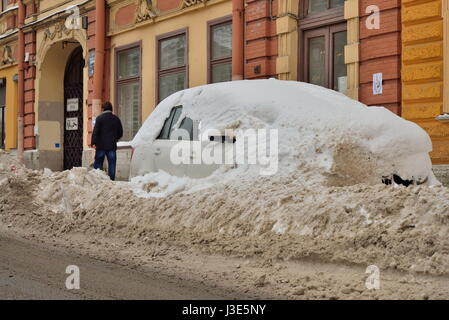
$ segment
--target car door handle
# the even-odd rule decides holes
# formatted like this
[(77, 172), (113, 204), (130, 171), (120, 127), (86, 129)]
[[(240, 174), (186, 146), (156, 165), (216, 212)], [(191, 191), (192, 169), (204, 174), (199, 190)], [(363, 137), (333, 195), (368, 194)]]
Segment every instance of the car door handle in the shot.
[(161, 154), (161, 150), (159, 148), (155, 150), (154, 153), (156, 155), (160, 155)]

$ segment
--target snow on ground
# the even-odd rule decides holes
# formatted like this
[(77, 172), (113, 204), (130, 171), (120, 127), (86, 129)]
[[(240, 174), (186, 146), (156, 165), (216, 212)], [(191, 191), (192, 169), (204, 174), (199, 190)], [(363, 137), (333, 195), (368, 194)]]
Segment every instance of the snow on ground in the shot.
[[(267, 259), (297, 259), (315, 257), (325, 261), (335, 261), (367, 265), (374, 264), (382, 268), (400, 269), (409, 272), (426, 272), (434, 274), (449, 274), (449, 241), (447, 237), (449, 230), (449, 189), (441, 186), (423, 186), (401, 187), (361, 184), (343, 187), (310, 185), (306, 171), (287, 176), (259, 177), (243, 180), (239, 183), (218, 184), (213, 181), (211, 186), (195, 185), (195, 181), (186, 179), (180, 189), (191, 188), (189, 192), (171, 192), (169, 175), (158, 174), (166, 179), (164, 184), (146, 186), (150, 192), (167, 192), (165, 197), (137, 198), (127, 182), (111, 182), (103, 172), (76, 168), (69, 171), (53, 173), (29, 170), (19, 166), (14, 170), (4, 164), (0, 169), (0, 220), (2, 224), (37, 230), (56, 237), (60, 234), (73, 233), (142, 241), (156, 234), (170, 244), (200, 246), (215, 254), (225, 253), (246, 256), (261, 256)], [(140, 184), (152, 183), (152, 175), (141, 178)], [(0, 163), (8, 162), (9, 156), (0, 153)], [(193, 191), (195, 187), (202, 190)]]
[[(240, 108), (228, 90), (235, 84), (216, 86), (212, 93), (200, 87), (170, 96), (150, 117), (164, 119), (170, 106), (186, 102), (185, 112), (192, 117), (196, 114), (204, 114), (204, 127), (213, 127), (219, 123), (232, 126), (246, 128), (262, 126), (279, 128), (283, 152), (279, 174), (260, 177), (251, 167), (241, 166), (234, 170), (225, 166), (206, 179), (175, 178), (163, 172), (151, 173), (128, 182), (111, 182), (103, 172), (79, 168), (64, 172), (36, 171), (23, 168), (8, 154), (0, 152), (0, 220), (3, 224), (38, 229), (54, 236), (70, 232), (141, 241), (155, 235), (170, 243), (190, 246), (201, 245), (211, 252), (263, 257), (267, 259), (298, 259), (310, 257), (331, 261), (369, 265), (437, 274), (449, 274), (449, 189), (439, 185), (402, 187), (381, 185), (377, 179), (369, 179), (376, 170), (395, 165), (397, 169), (427, 172), (428, 156), (431, 146), (427, 135), (415, 125), (397, 117), (382, 108), (368, 108), (337, 93), (302, 84), (287, 83), (286, 87), (295, 87), (295, 97), (275, 80), (261, 82), (264, 92), (275, 92), (280, 102), (268, 99), (253, 82), (244, 83), (246, 95), (257, 97), (257, 108)], [(194, 103), (201, 96), (212, 104), (217, 100), (223, 101), (223, 113), (216, 118), (205, 108)], [(158, 130), (147, 121), (133, 143), (154, 138)], [(310, 95), (317, 101), (310, 109)], [(293, 128), (292, 120), (299, 123), (298, 129)], [(380, 156), (372, 163), (373, 154)], [(378, 164), (382, 156), (387, 160)]]

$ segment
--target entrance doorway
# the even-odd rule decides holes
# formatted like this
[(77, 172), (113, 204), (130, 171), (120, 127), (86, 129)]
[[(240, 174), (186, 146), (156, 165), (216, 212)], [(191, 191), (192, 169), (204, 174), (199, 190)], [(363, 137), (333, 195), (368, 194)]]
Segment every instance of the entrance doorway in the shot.
[(346, 88), (346, 80), (347, 72), (344, 57), (344, 48), (347, 43), (347, 39), (346, 24), (339, 24), (315, 29), (304, 32), (305, 64), (305, 71), (304, 73), (305, 81), (313, 84), (318, 85), (338, 91), (345, 92)]
[(307, 82), (341, 92), (346, 94), (347, 86), (347, 67), (345, 63), (344, 49), (347, 43), (347, 23), (344, 17), (344, 0), (302, 0), (300, 3), (300, 17), (298, 27), (300, 31), (300, 43), (301, 60), (299, 64), (299, 80)]
[(83, 70), (84, 66), (83, 51), (81, 46), (74, 49), (67, 62), (64, 78), (64, 169), (68, 170), (74, 167), (82, 167), (83, 140)]

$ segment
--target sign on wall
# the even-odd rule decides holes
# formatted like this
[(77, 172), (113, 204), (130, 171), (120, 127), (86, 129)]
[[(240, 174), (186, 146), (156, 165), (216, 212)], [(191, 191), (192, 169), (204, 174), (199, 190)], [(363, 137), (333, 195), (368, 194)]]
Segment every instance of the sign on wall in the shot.
[(347, 90), (347, 76), (341, 76), (343, 77), (338, 77), (338, 91), (341, 93), (346, 94)]
[(78, 130), (78, 118), (76, 117), (72, 117), (74, 118), (66, 118), (66, 130), (70, 131), (77, 130)]
[(89, 52), (88, 65), (88, 75), (89, 77), (93, 75), (94, 73), (95, 56), (95, 52), (96, 51), (92, 50)]
[(373, 74), (373, 95), (379, 95), (383, 93), (383, 74), (381, 73), (375, 73), (377, 74)]
[(69, 112), (78, 111), (79, 109), (79, 99), (77, 98), (70, 98), (72, 99), (67, 99), (67, 111)]

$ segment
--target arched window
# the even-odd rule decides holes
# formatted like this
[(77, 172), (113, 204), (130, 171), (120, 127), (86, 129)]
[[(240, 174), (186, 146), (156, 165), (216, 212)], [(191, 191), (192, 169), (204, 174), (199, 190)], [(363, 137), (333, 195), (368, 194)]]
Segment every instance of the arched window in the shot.
[(347, 29), (346, 22), (344, 18), (344, 0), (301, 0), (299, 28), (301, 37), (300, 46), (301, 57), (300, 66), (300, 80), (328, 88), (345, 93), (347, 89), (347, 70), (344, 57), (344, 48), (347, 43)]

